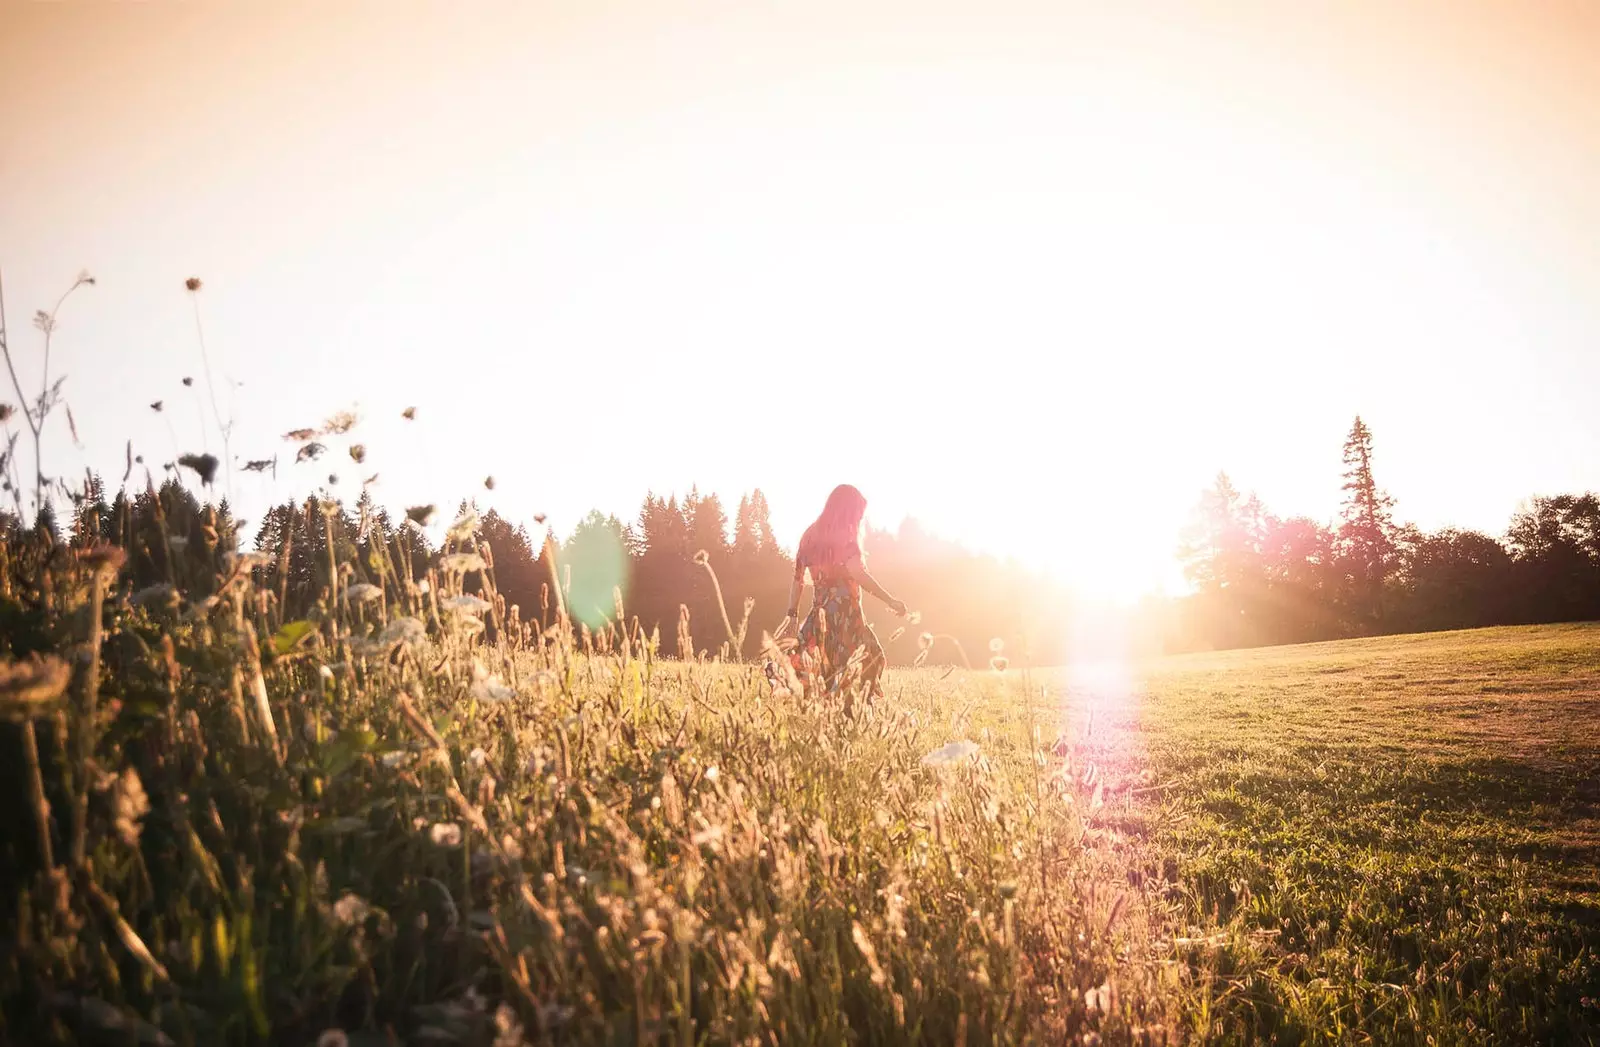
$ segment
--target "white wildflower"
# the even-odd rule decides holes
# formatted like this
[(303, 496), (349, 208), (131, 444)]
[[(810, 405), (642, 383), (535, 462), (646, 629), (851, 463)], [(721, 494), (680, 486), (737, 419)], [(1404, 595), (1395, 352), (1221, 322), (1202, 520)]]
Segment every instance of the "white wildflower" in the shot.
[(442, 557), (440, 563), (445, 570), (452, 572), (482, 571), (486, 565), (482, 557), (475, 553), (454, 553)]
[(447, 533), (447, 538), (453, 540), (461, 540), (471, 536), (477, 530), (479, 519), (475, 510), (469, 508), (451, 524)]
[(704, 776), (708, 781), (715, 782), (720, 778), (720, 771), (716, 765), (712, 765), (705, 768)]
[(485, 766), (487, 762), (487, 752), (481, 747), (474, 747), (467, 755), (467, 763), (474, 768), (481, 768)]
[(452, 848), (460, 846), (462, 838), (462, 831), (460, 825), (453, 823), (436, 823), (430, 827), (430, 838), (433, 844), (441, 847)]
[(426, 637), (426, 627), (422, 621), (412, 616), (402, 616), (391, 621), (379, 634), (377, 642), (381, 647), (392, 647), (399, 644), (415, 646), (423, 643)]
[(383, 753), (379, 760), (384, 767), (393, 769), (403, 767), (411, 763), (414, 758), (414, 753), (402, 750), (397, 750)]
[(381, 586), (363, 582), (350, 586), (345, 592), (346, 599), (350, 602), (363, 604), (377, 600), (382, 596), (384, 591)]
[(335, 677), (334, 671), (328, 665), (319, 665), (319, 674), (325, 681), (332, 681)]
[(921, 765), (931, 767), (943, 767), (952, 765), (976, 755), (979, 750), (978, 745), (968, 740), (959, 740), (948, 744), (930, 752), (922, 758)]
[(440, 606), (447, 610), (469, 615), (485, 614), (491, 607), (490, 602), (469, 593), (450, 597), (440, 601)]
[(498, 675), (491, 674), (474, 682), (471, 688), (471, 693), (474, 698), (483, 702), (502, 702), (512, 700), (517, 696), (515, 690), (506, 685)]

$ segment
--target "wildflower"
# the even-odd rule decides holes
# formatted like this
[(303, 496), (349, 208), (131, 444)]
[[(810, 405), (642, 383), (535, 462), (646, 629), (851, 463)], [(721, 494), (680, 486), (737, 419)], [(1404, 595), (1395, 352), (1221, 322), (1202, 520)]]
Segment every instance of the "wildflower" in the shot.
[(480, 571), (485, 568), (485, 563), (481, 556), (475, 553), (454, 553), (441, 557), (440, 565), (448, 571), (457, 572)]
[(719, 769), (716, 765), (712, 765), (705, 768), (704, 777), (711, 782), (715, 782), (719, 779), (720, 775)]
[(919, 635), (918, 642), (919, 650), (924, 651), (931, 650), (934, 643), (934, 635), (930, 632), (925, 631)]
[(298, 428), (289, 431), (283, 435), (283, 439), (288, 442), (302, 442), (313, 439), (317, 434), (316, 430), (311, 428)]
[(402, 417), (406, 420), (410, 421), (415, 419), (417, 408), (414, 406), (410, 406), (403, 410)]
[(333, 671), (328, 665), (319, 665), (319, 674), (321, 678), (327, 681), (332, 681), (336, 677)]
[(190, 292), (197, 292), (201, 290), (203, 285), (200, 278), (192, 276), (186, 279), (185, 284), (186, 289)]
[(485, 766), (487, 762), (487, 752), (480, 746), (472, 749), (467, 755), (467, 765), (477, 768), (481, 768)]
[(463, 594), (450, 597), (440, 601), (440, 606), (448, 610), (470, 615), (475, 615), (487, 612), (492, 606), (489, 602), (477, 596), (469, 594)]
[(990, 667), (999, 674), (1005, 672), (1009, 665), (1009, 659), (1002, 655), (996, 655), (990, 659)]
[(380, 758), (380, 763), (387, 768), (394, 769), (402, 767), (410, 763), (414, 758), (414, 753), (402, 750), (397, 750), (384, 753)]
[(919, 625), (922, 619), (922, 613), (919, 611), (911, 611), (906, 618), (907, 623), (912, 626)]
[(35, 706), (54, 701), (64, 693), (70, 681), (72, 671), (66, 662), (53, 656), (35, 656), (23, 661), (0, 660), (0, 701), (13, 706)]
[(479, 520), (476, 511), (469, 507), (451, 524), (447, 532), (447, 538), (458, 541), (470, 536), (476, 532)]
[(301, 447), (296, 456), (296, 463), (318, 459), (326, 450), (326, 446), (313, 440)]
[(364, 922), (371, 910), (367, 902), (355, 894), (347, 892), (333, 905), (333, 913), (335, 918), (341, 925), (350, 926)]
[(701, 549), (694, 554), (693, 561), (695, 565), (702, 567), (708, 566), (709, 562), (709, 556), (706, 550)]
[(391, 647), (397, 644), (417, 645), (425, 641), (426, 635), (426, 627), (422, 621), (412, 616), (402, 616), (391, 621), (379, 634), (377, 642), (386, 647)]
[(997, 637), (991, 639), (989, 643), (989, 649), (992, 654), (998, 655), (1003, 651), (1004, 647), (1003, 641)]
[(416, 589), (419, 595), (425, 595), (431, 591), (431, 582), (427, 579), (423, 579), (416, 583)]
[(455, 823), (435, 823), (430, 828), (429, 834), (431, 842), (436, 846), (450, 848), (460, 846), (462, 837), (461, 827)]
[(492, 674), (474, 682), (471, 688), (472, 697), (480, 701), (489, 702), (500, 702), (512, 700), (516, 697), (516, 691), (504, 684), (498, 675)]
[(948, 744), (930, 752), (922, 758), (921, 765), (929, 767), (942, 767), (949, 766), (976, 755), (979, 750), (978, 744), (963, 739)]
[(142, 819), (150, 810), (148, 799), (136, 770), (128, 766), (117, 780), (112, 800), (114, 826), (118, 836), (131, 848), (137, 846), (142, 828)]
[(382, 596), (384, 591), (381, 586), (363, 582), (350, 586), (345, 592), (347, 600), (354, 603), (367, 603), (378, 599)]
[(430, 522), (436, 510), (435, 506), (431, 504), (408, 507), (405, 514), (409, 521), (421, 527), (426, 527)]

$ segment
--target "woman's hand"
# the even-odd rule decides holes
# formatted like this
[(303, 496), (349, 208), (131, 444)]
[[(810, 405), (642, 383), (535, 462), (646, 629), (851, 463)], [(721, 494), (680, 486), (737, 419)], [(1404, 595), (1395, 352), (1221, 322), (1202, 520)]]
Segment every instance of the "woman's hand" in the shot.
[(907, 605), (903, 600), (893, 599), (887, 602), (889, 607), (898, 617), (904, 618), (908, 616), (909, 612)]

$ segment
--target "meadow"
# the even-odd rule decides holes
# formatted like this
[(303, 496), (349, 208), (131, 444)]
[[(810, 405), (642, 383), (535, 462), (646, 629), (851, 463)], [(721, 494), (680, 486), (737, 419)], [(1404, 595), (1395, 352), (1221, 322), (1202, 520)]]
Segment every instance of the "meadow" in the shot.
[(54, 548), (7, 598), (27, 608), (40, 656), (6, 659), (0, 677), (7, 783), (2, 1041), (18, 1043), (768, 1043), (1587, 1042), (1600, 1022), (1600, 837), (1595, 780), (1600, 629), (1559, 627), (1357, 641), (1065, 670), (1028, 670), (1016, 651), (987, 672), (928, 666), (891, 672), (886, 700), (853, 711), (774, 694), (756, 664), (665, 659), (621, 607), (600, 631), (526, 621), (493, 590), (492, 556), (462, 519), (425, 579), (383, 558), (343, 564), (328, 546), (330, 588), (308, 616), (288, 620), (257, 576), (268, 565), (212, 533), (219, 575), (129, 592), (118, 550)]

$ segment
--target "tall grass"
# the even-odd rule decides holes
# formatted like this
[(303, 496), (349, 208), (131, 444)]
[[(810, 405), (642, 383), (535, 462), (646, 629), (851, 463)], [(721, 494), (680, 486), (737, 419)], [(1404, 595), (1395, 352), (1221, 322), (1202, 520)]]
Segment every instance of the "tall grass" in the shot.
[[(2, 1036), (8, 1042), (276, 1043), (349, 1042), (519, 1043), (1164, 1042), (1168, 1018), (1142, 899), (1096, 836), (1099, 796), (1070, 745), (1045, 747), (1033, 736), (984, 735), (923, 671), (890, 674), (890, 699), (855, 713), (774, 698), (758, 666), (664, 660), (636, 626), (575, 633), (562, 618), (542, 632), (494, 592), (491, 554), (462, 520), (425, 581), (390, 563), (344, 563), (330, 544), (324, 595), (307, 617), (285, 621), (276, 593), (258, 584), (262, 560), (213, 527), (201, 538), (211, 573), (136, 593), (118, 575), (118, 551), (37, 545), (6, 551), (50, 655), (39, 661), (8, 660), (0, 680), (15, 807), (6, 844)], [(973, 697), (1025, 701), (1016, 673), (962, 677)], [(940, 750), (972, 732), (977, 752)]]

